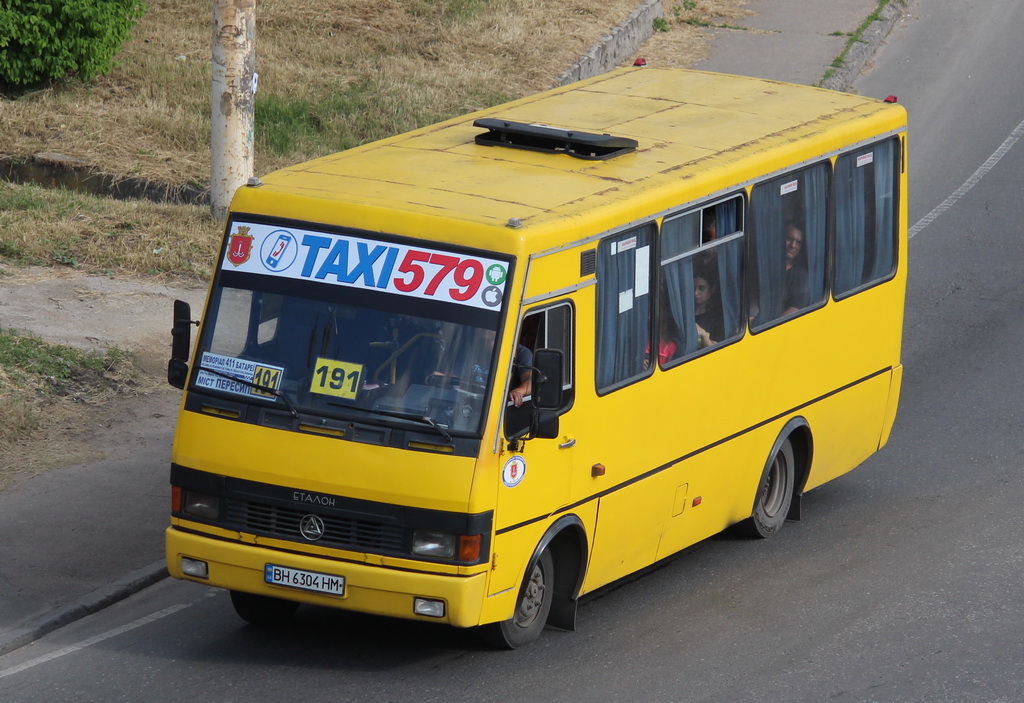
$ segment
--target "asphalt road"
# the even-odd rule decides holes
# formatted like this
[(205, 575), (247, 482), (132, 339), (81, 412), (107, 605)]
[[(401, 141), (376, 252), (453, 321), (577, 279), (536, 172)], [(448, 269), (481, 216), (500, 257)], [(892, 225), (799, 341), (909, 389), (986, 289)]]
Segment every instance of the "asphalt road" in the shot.
[(869, 95), (896, 94), (911, 113), (911, 267), (904, 361), (906, 368), (900, 413), (889, 446), (857, 470), (806, 496), (803, 522), (788, 524), (777, 539), (763, 542), (716, 537), (639, 576), (584, 600), (576, 633), (547, 632), (538, 643), (512, 653), (484, 650), (470, 632), (308, 608), (301, 608), (292, 626), (274, 632), (246, 627), (235, 617), (225, 594), (169, 580), (0, 659), (0, 699), (14, 701), (207, 700), (565, 701), (900, 701), (1004, 703), (1024, 700), (1024, 520), (1019, 519), (1024, 488), (1024, 362), (1019, 351), (1024, 345), (1024, 240), (1016, 210), (1024, 198), (1024, 144), (1012, 140), (1024, 131), (1024, 57), (1017, 34), (1024, 23), (1024, 0), (922, 0), (911, 5), (912, 17), (900, 23), (855, 88)]

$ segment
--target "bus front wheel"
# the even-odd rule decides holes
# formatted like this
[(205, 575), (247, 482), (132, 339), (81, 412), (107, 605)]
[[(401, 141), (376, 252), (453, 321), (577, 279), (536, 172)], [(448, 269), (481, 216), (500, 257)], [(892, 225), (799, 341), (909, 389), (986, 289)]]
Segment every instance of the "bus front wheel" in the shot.
[(795, 465), (793, 449), (788, 438), (782, 442), (763, 475), (751, 517), (737, 525), (737, 529), (744, 535), (759, 538), (767, 538), (779, 532), (784, 524), (792, 501), (795, 478)]
[(551, 608), (554, 591), (554, 563), (549, 550), (545, 549), (529, 571), (521, 588), (513, 616), (508, 620), (483, 626), (479, 632), (486, 643), (499, 648), (508, 649), (516, 649), (532, 642), (539, 638), (545, 626)]
[(232, 604), (237, 614), (243, 619), (251, 624), (263, 626), (273, 626), (283, 624), (289, 620), (299, 606), (297, 602), (232, 590), (230, 593)]

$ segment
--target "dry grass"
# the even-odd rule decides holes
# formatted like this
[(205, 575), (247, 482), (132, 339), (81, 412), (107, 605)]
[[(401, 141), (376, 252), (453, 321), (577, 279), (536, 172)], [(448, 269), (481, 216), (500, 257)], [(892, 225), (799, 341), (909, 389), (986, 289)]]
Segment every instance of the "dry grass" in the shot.
[(14, 479), (27, 477), (47, 468), (69, 465), (98, 457), (103, 453), (82, 436), (84, 429), (95, 423), (111, 400), (134, 394), (151, 386), (152, 382), (138, 374), (132, 357), (118, 350), (113, 350), (104, 359), (59, 345), (49, 345), (35, 338), (17, 335), (0, 329), (0, 403), (0, 491)]
[[(259, 73), (256, 169), (258, 174), (545, 88), (614, 26), (624, 21), (640, 0), (260, 0), (257, 12), (257, 66)], [(0, 103), (0, 154), (22, 159), (44, 151), (75, 157), (117, 177), (134, 176), (175, 185), (207, 183), (209, 174), (210, 1), (206, 0), (150, 0), (150, 8), (122, 52), (117, 69), (89, 84), (67, 82)], [(204, 277), (212, 260), (219, 231), (203, 208), (120, 202), (0, 183), (0, 262), (70, 266), (94, 272)], [(706, 56), (707, 31), (686, 22), (717, 25), (744, 15), (742, 0), (663, 0), (670, 31), (655, 33), (642, 52), (653, 65), (687, 66)]]
[(44, 402), (40, 399), (13, 398), (0, 392), (4, 407), (0, 412), (0, 421), (22, 423), (8, 431), (0, 439), (0, 491), (15, 480), (27, 478), (47, 469), (62, 466), (68, 466), (96, 459), (104, 455), (101, 450), (89, 443), (88, 437), (83, 437), (84, 428), (93, 424), (102, 414), (100, 407), (110, 399), (104, 394), (92, 397), (88, 403), (67, 398), (54, 399)]
[(49, 190), (32, 186), (2, 183), (0, 187), (0, 261), (24, 265), (68, 266), (96, 273), (142, 275), (196, 280), (205, 277), (216, 254), (219, 236), (206, 208), (136, 201), (118, 201), (61, 190)]
[[(335, 112), (314, 115), (324, 132), (343, 143), (302, 142), (297, 150), (278, 153), (257, 149), (256, 172), (263, 173), (298, 161), (550, 87), (555, 78), (639, 5), (639, 0), (260, 0), (257, 9), (257, 70), (260, 76), (257, 110), (261, 102), (308, 106), (333, 105)], [(4, 103), (0, 112), (0, 151), (19, 158), (43, 151), (71, 155), (118, 176), (139, 176), (174, 184), (206, 184), (209, 174), (210, 0), (150, 0), (150, 8), (120, 55), (118, 68), (89, 84), (64, 83)], [(704, 56), (703, 30), (676, 20), (694, 17), (712, 24), (737, 17), (744, 0), (697, 0), (693, 10), (687, 0), (664, 0), (671, 31), (658, 33), (646, 53), (659, 65), (688, 65)]]

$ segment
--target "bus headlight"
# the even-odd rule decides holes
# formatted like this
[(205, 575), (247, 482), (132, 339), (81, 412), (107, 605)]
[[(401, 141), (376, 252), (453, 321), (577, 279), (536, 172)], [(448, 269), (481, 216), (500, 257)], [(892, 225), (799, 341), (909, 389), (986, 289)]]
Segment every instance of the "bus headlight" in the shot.
[(181, 569), (183, 574), (198, 578), (207, 579), (209, 575), (208, 563), (203, 561), (187, 557), (181, 557)]
[(438, 558), (454, 559), (457, 540), (456, 534), (425, 530), (414, 530), (413, 537), (412, 553), (416, 555)]
[(185, 491), (184, 499), (182, 508), (184, 513), (189, 515), (208, 520), (218, 520), (220, 511), (220, 500), (218, 496), (194, 491)]

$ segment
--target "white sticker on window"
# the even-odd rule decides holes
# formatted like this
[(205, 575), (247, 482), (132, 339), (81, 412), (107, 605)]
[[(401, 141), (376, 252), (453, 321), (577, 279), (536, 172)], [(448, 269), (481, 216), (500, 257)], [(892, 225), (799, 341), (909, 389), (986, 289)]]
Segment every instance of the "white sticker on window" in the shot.
[(283, 376), (284, 368), (228, 356), (204, 352), (201, 358), (200, 369), (196, 379), (196, 387), (217, 390), (244, 395), (275, 398)]
[(619, 297), (619, 313), (621, 314), (630, 311), (633, 307), (633, 301), (634, 295), (632, 289), (620, 292)]
[(636, 249), (635, 260), (635, 296), (640, 297), (648, 294), (649, 290), (650, 266), (650, 246), (644, 246)]
[(856, 162), (856, 167), (860, 168), (861, 167), (872, 163), (874, 159), (874, 155), (872, 151), (868, 153), (857, 157)]
[(798, 191), (799, 184), (799, 180), (794, 180), (783, 184), (780, 189), (780, 195), (784, 195)]
[(286, 229), (261, 223), (234, 221), (221, 267), (225, 270), (356, 288), (474, 307), (486, 310), (499, 308), (503, 302), (509, 269), (508, 262), (472, 254), (373, 240), (346, 233), (325, 232), (295, 228)]
[(617, 242), (615, 249), (615, 253), (619, 253), (636, 248), (637, 242), (636, 235), (627, 239)]

